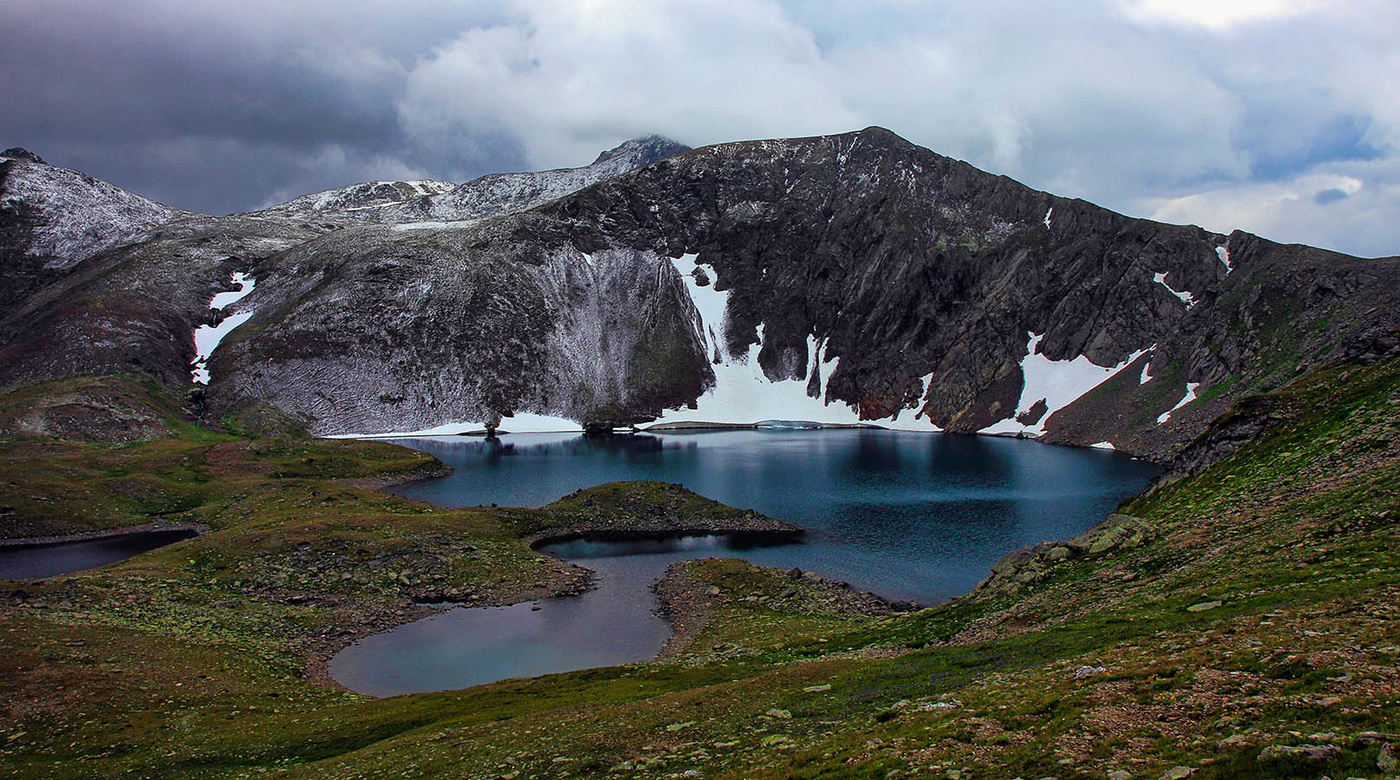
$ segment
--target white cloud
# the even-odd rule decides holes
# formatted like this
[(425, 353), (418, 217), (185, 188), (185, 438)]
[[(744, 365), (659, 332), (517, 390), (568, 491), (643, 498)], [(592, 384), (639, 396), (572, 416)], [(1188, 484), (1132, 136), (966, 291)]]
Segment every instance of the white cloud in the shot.
[[(1062, 195), (1081, 197), (1137, 215), (1256, 230), (1359, 252), (1400, 241), (1400, 230), (1387, 221), (1345, 233), (1326, 227), (1341, 214), (1387, 192), (1375, 166), (1359, 159), (1400, 139), (1400, 61), (1387, 43), (1400, 15), (1375, 0), (1341, 0), (1330, 5), (1266, 0), (1103, 0), (1031, 5), (1005, 0), (927, 5), (896, 0), (814, 7), (766, 0), (598, 0), (576, 3), (516, 0), (499, 23), (470, 28), (425, 56), (410, 69), (398, 111), (406, 135), (422, 148), (449, 148), (491, 136), (518, 138), (532, 167), (585, 164), (602, 149), (643, 132), (661, 132), (691, 144), (840, 132), (879, 123), (919, 144)], [(1307, 176), (1344, 161), (1359, 190), (1316, 186)], [(1358, 210), (1351, 223), (1364, 223), (1370, 211)], [(1228, 45), (1201, 30), (1231, 35)]]
[(889, 41), (855, 42), (834, 46), (829, 54), (845, 100), (867, 117), (933, 149), (1062, 194), (1110, 202), (1152, 183), (1228, 172), (1242, 175), (1243, 161), (1230, 140), (1242, 112), (1238, 99), (1212, 79), (1188, 53), (1173, 45), (1147, 45), (1141, 33), (1092, 8), (991, 2), (968, 8), (939, 27)]
[(526, 23), (471, 29), (427, 57), (412, 72), (399, 110), (406, 130), (413, 136), (450, 144), (455, 136), (506, 130), (521, 137), (531, 161), (544, 167), (588, 163), (601, 149), (643, 132), (662, 132), (691, 143), (710, 143), (743, 138), (837, 132), (850, 129), (860, 121), (828, 87), (832, 77), (810, 34), (772, 3), (729, 0), (617, 0), (609, 2), (567, 3), (523, 1), (516, 6)]
[(1173, 223), (1196, 224), (1220, 233), (1241, 229), (1284, 243), (1305, 243), (1327, 247), (1346, 247), (1347, 251), (1364, 256), (1395, 256), (1400, 250), (1390, 216), (1400, 212), (1400, 167), (1391, 162), (1378, 172), (1375, 166), (1365, 166), (1366, 174), (1382, 181), (1371, 185), (1345, 170), (1362, 166), (1337, 166), (1338, 172), (1310, 173), (1279, 182), (1235, 184), (1175, 198), (1148, 198), (1141, 200), (1140, 209), (1153, 219)]
[(1225, 32), (1241, 25), (1286, 19), (1306, 15), (1324, 6), (1321, 0), (1130, 0), (1123, 5), (1129, 16), (1142, 23), (1163, 23), (1202, 27), (1215, 32)]

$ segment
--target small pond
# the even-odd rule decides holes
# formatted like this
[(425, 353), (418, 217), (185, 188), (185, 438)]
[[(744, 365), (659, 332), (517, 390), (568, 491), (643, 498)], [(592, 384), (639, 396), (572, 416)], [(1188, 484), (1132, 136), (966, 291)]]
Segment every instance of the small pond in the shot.
[(34, 579), (65, 575), (106, 565), (161, 547), (196, 536), (198, 532), (191, 530), (153, 530), (79, 540), (32, 545), (0, 546), (0, 580)]

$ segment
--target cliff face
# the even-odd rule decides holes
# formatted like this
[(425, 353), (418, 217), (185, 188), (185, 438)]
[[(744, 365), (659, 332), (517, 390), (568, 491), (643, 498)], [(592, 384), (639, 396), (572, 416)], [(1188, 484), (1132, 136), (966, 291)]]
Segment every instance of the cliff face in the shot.
[[(838, 136), (728, 144), (691, 151), (653, 139), (621, 146), (587, 168), (489, 178), (454, 187), (428, 182), (369, 185), (304, 198), (264, 212), (227, 218), (175, 215), (152, 234), (128, 237), (40, 281), (4, 325), (3, 385), (132, 364), (175, 385), (195, 354), (188, 334), (199, 324), (241, 317), (210, 359), (210, 402), (219, 409), (251, 396), (305, 418), (318, 434), (403, 430), (531, 412), (595, 423), (622, 423), (697, 414), (728, 422), (775, 417), (1038, 435), (1059, 443), (1105, 444), (1149, 455), (1173, 453), (1242, 395), (1281, 386), (1305, 364), (1345, 355), (1381, 354), (1395, 346), (1400, 264), (1147, 221), (1026, 188), (873, 129)], [(119, 348), (72, 334), (114, 331), (72, 300), (111, 299), (115, 288), (133, 302)], [(208, 304), (235, 271), (256, 279), (256, 290), (217, 313)]]
[(1383, 352), (1395, 342), (1396, 316), (1384, 302), (1397, 290), (1397, 262), (1366, 261), (1305, 247), (1281, 246), (1241, 232), (1229, 236), (1121, 216), (1082, 201), (1057, 198), (909, 144), (880, 128), (843, 136), (723, 145), (683, 154), (520, 216), (534, 242), (570, 241), (578, 245), (647, 247), (669, 254), (694, 253), (717, 273), (716, 287), (731, 290), (723, 342), (735, 354), (762, 336), (758, 360), (770, 380), (799, 377), (814, 370), (807, 344), (823, 344), (822, 361), (837, 360), (824, 382), (826, 400), (853, 403), (868, 420), (917, 414), (950, 431), (1042, 432), (1051, 441), (1113, 444), (1138, 451), (1165, 451), (1187, 440), (1244, 392), (1278, 386), (1296, 373), (1299, 364), (1346, 352)]
[(289, 251), (252, 271), (260, 276), (252, 334), (221, 348), (211, 364), (215, 391), (229, 397), (254, 397), (313, 420), (318, 432), (409, 430), (455, 421), (483, 421), (524, 411), (593, 422), (646, 420), (698, 396), (713, 378), (695, 333), (694, 314), (678, 275), (664, 272), (650, 253), (619, 249), (585, 253), (563, 246), (522, 258), (491, 251), (489, 227), (406, 231), (371, 227), (343, 231)]

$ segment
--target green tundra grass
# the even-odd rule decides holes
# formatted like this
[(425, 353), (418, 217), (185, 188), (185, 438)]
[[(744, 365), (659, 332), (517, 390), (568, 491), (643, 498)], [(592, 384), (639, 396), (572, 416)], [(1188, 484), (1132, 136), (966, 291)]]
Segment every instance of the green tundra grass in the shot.
[(1391, 777), (1382, 752), (1400, 727), (1400, 360), (1329, 366), (1251, 404), (1272, 426), (1227, 459), (1127, 501), (1107, 527), (1027, 556), (963, 599), (908, 614), (853, 609), (821, 582), (734, 561), (695, 562), (672, 569), (667, 586), (690, 599), (690, 635), (660, 661), (379, 700), (336, 689), (323, 672), (326, 655), (357, 637), (427, 613), (414, 602), (434, 593), (468, 603), (503, 604), (578, 587), (586, 573), (532, 552), (522, 539), (596, 515), (612, 526), (659, 510), (710, 523), (725, 510), (665, 485), (606, 486), (541, 510), (439, 509), (363, 487), (435, 472), (432, 459), (384, 444), (222, 434), (172, 420), (168, 435), (137, 444), (79, 444), (19, 436), (0, 443), (0, 501), (18, 526), (73, 530), (165, 520), (202, 523), (213, 532), (88, 574), (5, 585), (0, 618), (0, 774), (21, 777), (851, 778), (1107, 778), (1300, 778)]

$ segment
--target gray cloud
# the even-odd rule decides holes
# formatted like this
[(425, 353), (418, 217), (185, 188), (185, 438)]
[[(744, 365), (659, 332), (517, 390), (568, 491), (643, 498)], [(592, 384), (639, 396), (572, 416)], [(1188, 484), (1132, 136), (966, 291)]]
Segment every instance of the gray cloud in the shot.
[(1400, 230), (1389, 217), (1400, 204), (1400, 65), (1389, 44), (1400, 31), (1400, 10), (1381, 0), (1310, 3), (1261, 0), (1237, 6), (1206, 0), (1080, 0), (1055, 4), (835, 0), (820, 4), (763, 0), (609, 0), (587, 3), (510, 0), (482, 3), (397, 2), (391, 14), (372, 0), (175, 3), (146, 0), (93, 4), (71, 0), (14, 0), (0, 9), (0, 145), (22, 144), (49, 158), (178, 206), (225, 213), (359, 180), (416, 177), (462, 180), (490, 171), (581, 164), (624, 138), (659, 131), (694, 145), (739, 139), (838, 132), (878, 123), (931, 148), (1057, 193), (1086, 198), (1128, 213), (1259, 232), (1369, 255), (1400, 252)]
[(1349, 195), (1346, 191), (1339, 188), (1328, 188), (1319, 191), (1314, 195), (1313, 199), (1316, 204), (1324, 206), (1346, 199)]

